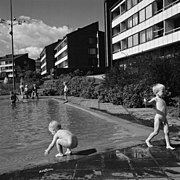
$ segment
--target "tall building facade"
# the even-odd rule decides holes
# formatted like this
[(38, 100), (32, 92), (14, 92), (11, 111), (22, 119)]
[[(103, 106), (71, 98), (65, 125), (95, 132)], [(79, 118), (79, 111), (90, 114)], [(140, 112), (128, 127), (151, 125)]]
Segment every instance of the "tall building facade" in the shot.
[(106, 37), (107, 43), (106, 41), (107, 58), (110, 65), (116, 62), (122, 63), (126, 63), (127, 57), (134, 57), (145, 54), (149, 53), (153, 54), (154, 53), (159, 55), (157, 56), (163, 56), (174, 53), (179, 54), (180, 42), (180, 0), (119, 0), (114, 0), (114, 3), (110, 0), (105, 0), (105, 23)]
[(76, 69), (83, 68), (89, 68), (87, 67), (93, 68), (104, 67), (105, 65), (104, 44), (104, 32), (99, 31), (99, 26), (98, 22), (96, 22), (82, 28), (78, 28), (77, 30), (70, 33), (65, 36), (62, 41), (58, 43), (55, 49), (56, 53), (55, 54), (55, 64), (56, 68), (72, 68)]
[(40, 64), (41, 74), (43, 76), (50, 76), (53, 72), (51, 71), (54, 71), (55, 65), (55, 60), (54, 56), (55, 54), (55, 50), (54, 50), (56, 46), (59, 41), (58, 39), (58, 41), (44, 47), (44, 48), (40, 54), (40, 59), (39, 57), (40, 62), (41, 66)]
[[(18, 76), (18, 74), (24, 73), (24, 72), (29, 70), (34, 71), (35, 69), (35, 60), (32, 59), (28, 57), (28, 56), (27, 52), (26, 54), (20, 54), (14, 55), (14, 68), (15, 76)], [(0, 73), (3, 77), (4, 75), (7, 76), (8, 78), (12, 78), (13, 76), (13, 69), (12, 56), (11, 54), (3, 57), (0, 57)]]

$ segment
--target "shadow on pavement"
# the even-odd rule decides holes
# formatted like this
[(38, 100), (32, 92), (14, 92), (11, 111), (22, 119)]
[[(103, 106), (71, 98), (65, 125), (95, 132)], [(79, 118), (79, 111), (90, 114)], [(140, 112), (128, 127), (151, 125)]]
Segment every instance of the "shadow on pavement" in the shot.
[(90, 149), (80, 151), (74, 152), (73, 151), (73, 155), (89, 155), (94, 153), (98, 151), (94, 148)]
[(180, 143), (175, 146), (177, 150), (166, 150), (164, 141), (160, 140), (160, 141), (153, 142), (153, 148), (147, 148), (146, 144), (143, 144), (121, 149), (118, 149), (106, 152), (98, 153), (93, 154), (95, 155), (88, 156), (88, 154), (94, 153), (97, 149), (92, 149), (76, 152), (76, 155), (85, 155), (84, 158), (75, 159), (54, 164), (38, 167), (30, 169), (7, 174), (1, 175), (0, 179), (4, 180), (5, 179), (22, 179), (20, 180), (29, 179), (35, 180), (40, 179), (46, 179), (50, 180), (61, 179), (70, 179), (77, 180), (92, 179), (134, 179), (139, 180), (146, 179), (180, 179)]

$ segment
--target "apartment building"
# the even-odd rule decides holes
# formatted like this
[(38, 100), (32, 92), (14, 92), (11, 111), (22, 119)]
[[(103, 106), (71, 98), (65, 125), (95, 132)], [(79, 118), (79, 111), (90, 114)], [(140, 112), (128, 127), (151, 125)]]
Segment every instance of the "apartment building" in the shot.
[[(15, 76), (18, 76), (18, 74), (23, 73), (26, 71), (30, 70), (33, 71), (35, 70), (35, 60), (32, 59), (28, 57), (28, 56), (27, 52), (26, 54), (22, 54), (14, 55), (14, 66)], [(3, 57), (0, 57), (0, 73), (1, 77), (6, 76), (9, 78), (12, 78), (13, 76), (13, 69), (12, 56), (11, 54)]]
[(65, 68), (73, 69), (90, 68), (98, 68), (105, 67), (105, 63), (104, 42), (104, 32), (100, 31), (99, 30), (99, 26), (98, 22), (96, 22), (82, 28), (78, 28), (78, 29), (68, 34), (63, 38), (61, 42), (59, 42), (55, 48), (56, 53), (55, 54), (55, 64), (56, 68), (60, 69)]
[(107, 55), (108, 62), (110, 66), (116, 62), (122, 63), (126, 63), (126, 59), (130, 57), (136, 58), (138, 60), (136, 57), (145, 55), (149, 54), (153, 54), (159, 56), (164, 56), (169, 55), (180, 54), (180, 0), (116, 0), (104, 0), (105, 10), (105, 22), (106, 37), (107, 41), (106, 43)]
[(40, 58), (37, 58), (35, 61), (36, 67), (36, 71), (37, 73), (41, 73), (41, 63)]
[(54, 50), (57, 44), (60, 40), (58, 40), (58, 41), (44, 47), (45, 48), (41, 51), (39, 60), (40, 60), (41, 65), (40, 67), (41, 71), (41, 75), (44, 76), (48, 76), (52, 74), (54, 70), (55, 66), (55, 60), (54, 56), (55, 54), (55, 50)]

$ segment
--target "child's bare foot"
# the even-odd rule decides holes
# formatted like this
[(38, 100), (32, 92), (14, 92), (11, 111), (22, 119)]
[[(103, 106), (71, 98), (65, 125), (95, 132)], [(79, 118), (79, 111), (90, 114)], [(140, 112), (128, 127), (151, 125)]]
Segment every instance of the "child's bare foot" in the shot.
[(57, 156), (55, 157), (61, 157), (65, 156), (61, 153), (59, 153), (55, 155)]
[(69, 150), (68, 149), (65, 153), (65, 155), (71, 155), (73, 153)]
[(174, 150), (175, 148), (170, 146), (166, 146), (166, 149)]
[(150, 142), (147, 140), (145, 141), (148, 147), (153, 147), (152, 143), (151, 145)]

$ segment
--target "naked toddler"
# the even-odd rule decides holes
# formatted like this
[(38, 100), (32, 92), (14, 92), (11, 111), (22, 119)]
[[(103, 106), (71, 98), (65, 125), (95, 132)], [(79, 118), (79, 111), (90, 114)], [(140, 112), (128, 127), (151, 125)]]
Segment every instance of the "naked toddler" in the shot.
[(61, 125), (56, 121), (51, 121), (49, 125), (49, 130), (52, 134), (53, 135), (53, 139), (49, 146), (48, 147), (45, 151), (45, 155), (49, 154), (49, 153), (56, 143), (56, 145), (58, 153), (56, 156), (57, 157), (62, 157), (64, 155), (63, 152), (63, 147), (68, 149), (67, 150), (65, 153), (65, 155), (70, 155), (72, 153), (71, 149), (73, 149), (77, 147), (78, 143), (77, 137), (71, 133), (71, 132), (67, 130), (61, 129)]
[(155, 95), (156, 96), (149, 101), (148, 102), (145, 98), (144, 101), (145, 105), (147, 103), (152, 104), (150, 103), (155, 103), (155, 110), (156, 112), (154, 120), (154, 130), (149, 136), (146, 140), (146, 143), (148, 147), (152, 147), (152, 144), (149, 142), (159, 133), (160, 127), (160, 126), (162, 123), (164, 130), (166, 144), (166, 148), (169, 149), (173, 150), (176, 148), (174, 148), (170, 145), (169, 134), (169, 127), (168, 122), (166, 117), (167, 115), (166, 103), (163, 98), (165, 94), (165, 86), (161, 84), (155, 84), (157, 85), (153, 86), (153, 92)]

